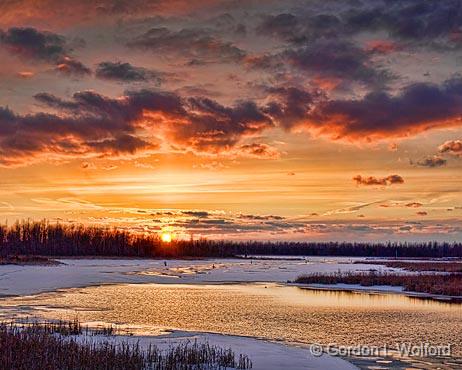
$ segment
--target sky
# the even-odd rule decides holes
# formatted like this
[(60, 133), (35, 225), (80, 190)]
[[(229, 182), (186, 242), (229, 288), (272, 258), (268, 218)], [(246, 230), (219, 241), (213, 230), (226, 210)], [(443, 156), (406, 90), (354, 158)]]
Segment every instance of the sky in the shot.
[(358, 0), (195, 0), (2, 0), (0, 6), (0, 221), (9, 223), (29, 219), (113, 226), (146, 233), (170, 233), (177, 238), (373, 241), (462, 241), (462, 4), (457, 0), (424, 1)]

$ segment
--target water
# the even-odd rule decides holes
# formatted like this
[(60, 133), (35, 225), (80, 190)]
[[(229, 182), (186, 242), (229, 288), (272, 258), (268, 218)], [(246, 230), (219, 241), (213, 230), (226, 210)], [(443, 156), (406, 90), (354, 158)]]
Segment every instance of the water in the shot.
[(187, 285), (159, 284), (128, 284), (124, 285), (106, 285), (3, 300), (3, 312), (48, 318), (74, 319), (77, 315), (81, 321), (98, 321), (132, 325), (142, 329), (146, 333), (156, 333), (162, 328), (215, 332), (228, 334), (252, 336), (294, 343), (318, 343), (322, 344), (394, 346), (401, 342), (417, 344), (425, 342), (435, 345), (453, 343), (453, 355), (460, 357), (462, 345), (462, 304), (419, 299), (393, 294), (372, 294), (332, 291), (318, 291), (274, 284)]

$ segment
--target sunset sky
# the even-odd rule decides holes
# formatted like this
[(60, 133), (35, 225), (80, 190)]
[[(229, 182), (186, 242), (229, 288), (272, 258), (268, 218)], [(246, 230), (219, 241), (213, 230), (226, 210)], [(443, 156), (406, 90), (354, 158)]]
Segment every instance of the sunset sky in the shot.
[(462, 6), (459, 0), (424, 1), (334, 0), (195, 0), (1, 0), (0, 11), (0, 219), (9, 223), (26, 218), (125, 227), (135, 231), (170, 232), (179, 238), (200, 237), (214, 238), (302, 240), (462, 240)]

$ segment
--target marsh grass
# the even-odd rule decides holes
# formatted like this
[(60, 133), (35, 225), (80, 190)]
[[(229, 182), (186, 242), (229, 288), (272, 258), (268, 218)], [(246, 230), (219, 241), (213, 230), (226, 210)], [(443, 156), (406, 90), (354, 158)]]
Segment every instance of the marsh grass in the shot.
[(111, 326), (98, 331), (82, 326), (77, 320), (69, 322), (25, 323), (0, 323), (0, 365), (1, 369), (18, 370), (37, 370), (48, 369), (83, 370), (186, 370), (241, 369), (251, 369), (252, 363), (246, 355), (237, 355), (231, 350), (205, 343), (186, 341), (163, 350), (151, 345), (147, 348), (142, 348), (138, 344), (130, 344), (124, 341), (114, 342), (107, 341), (101, 342), (91, 340), (93, 335), (112, 335), (115, 329)]
[(462, 273), (462, 261), (457, 262), (455, 261), (442, 262), (436, 261), (414, 262), (404, 261), (368, 261), (366, 262), (362, 261), (358, 261), (354, 263), (361, 263), (378, 264), (383, 265), (387, 267), (394, 268), (400, 268), (408, 271), (419, 272), (429, 271), (436, 272)]
[(412, 274), (379, 273), (372, 271), (367, 273), (361, 272), (352, 272), (328, 274), (317, 273), (299, 276), (294, 282), (304, 284), (355, 284), (363, 286), (385, 285), (394, 286), (402, 286), (405, 291), (425, 293), (439, 295), (462, 296), (462, 274), (444, 274), (426, 273)]

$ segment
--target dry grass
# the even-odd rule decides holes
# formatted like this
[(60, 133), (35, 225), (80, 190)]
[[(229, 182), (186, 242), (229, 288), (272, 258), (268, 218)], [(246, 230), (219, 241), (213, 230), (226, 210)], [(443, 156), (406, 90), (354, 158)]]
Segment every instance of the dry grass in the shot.
[(388, 273), (377, 273), (373, 272), (365, 273), (350, 273), (320, 274), (300, 275), (295, 281), (295, 283), (310, 284), (355, 284), (363, 286), (385, 285), (394, 286), (402, 286), (405, 291), (425, 293), (439, 295), (462, 296), (462, 274), (420, 274), (408, 275)]
[(386, 266), (392, 268), (400, 268), (404, 269), (408, 271), (419, 272), (428, 271), (437, 272), (462, 273), (462, 262), (442, 262), (430, 261), (420, 262), (398, 261), (369, 261), (365, 262), (359, 261), (356, 263), (363, 263), (378, 264)]
[(237, 369), (250, 369), (252, 364), (248, 357), (244, 355), (236, 356), (232, 349), (225, 349), (205, 343), (191, 342), (186, 342), (171, 347), (166, 350), (161, 350), (155, 346), (150, 346), (146, 349), (141, 349), (138, 344), (132, 345), (124, 342), (116, 343), (106, 342), (102, 343), (92, 342), (90, 337), (85, 336), (79, 340), (74, 336), (82, 333), (89, 328), (83, 328), (77, 320), (70, 322), (46, 323), (28, 323), (20, 325), (9, 323), (0, 324), (0, 368), (12, 370), (31, 370), (54, 369), (79, 370), (184, 370), (208, 370), (232, 368)]

